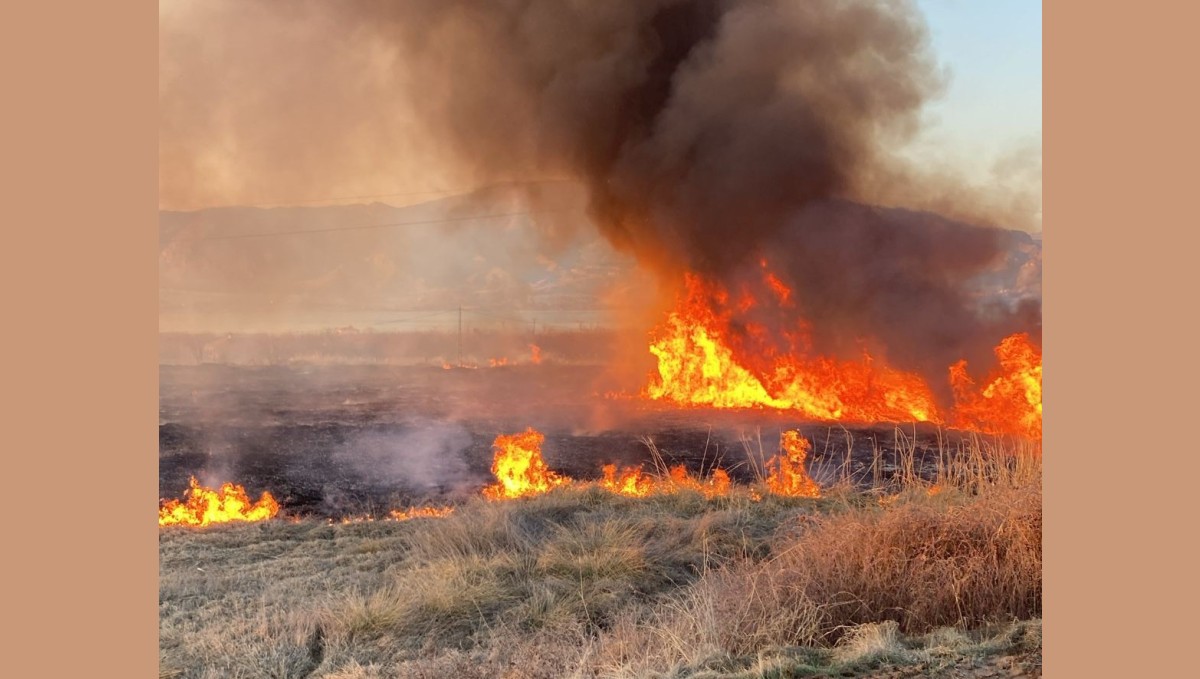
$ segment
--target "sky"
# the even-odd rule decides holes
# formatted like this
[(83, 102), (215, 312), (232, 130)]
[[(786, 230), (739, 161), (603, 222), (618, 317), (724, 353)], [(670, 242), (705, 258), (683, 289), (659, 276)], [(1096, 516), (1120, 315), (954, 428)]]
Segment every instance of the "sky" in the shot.
[(1037, 0), (917, 0), (929, 26), (934, 50), (940, 62), (950, 73), (949, 86), (943, 97), (928, 104), (931, 125), (927, 132), (927, 143), (954, 150), (967, 163), (994, 159), (1020, 145), (1034, 143), (1040, 147), (1042, 112), (1042, 39), (1041, 2)]
[[(442, 177), (417, 160), (441, 150), (424, 136), (400, 139), (408, 150), (389, 158), (378, 157), (379, 134), (394, 134), (392, 121), (405, 117), (405, 102), (369, 89), (380, 55), (354, 52), (295, 21), (269, 35), (282, 38), (272, 43), (261, 35), (263, 18), (252, 13), (233, 27), (222, 23), (236, 4), (163, 2), (160, 17), (160, 63), (164, 126), (160, 130), (160, 205), (166, 209), (188, 209), (227, 204), (303, 204), (331, 198), (463, 188), (461, 180)], [(943, 96), (926, 102), (921, 136), (905, 150), (924, 166), (941, 173), (965, 177), (980, 186), (1011, 188), (1010, 193), (1040, 194), (1041, 90), (1041, 3), (1036, 0), (914, 0), (927, 23), (935, 57), (948, 76)], [(244, 139), (228, 134), (221, 120), (273, 119), (272, 102), (289, 107), (300, 105), (314, 120), (340, 130), (337, 119), (366, 102), (375, 114), (353, 122), (345, 138), (324, 146), (307, 144), (304, 153), (315, 158), (325, 152), (346, 155), (359, 146), (371, 160), (340, 172), (330, 170), (320, 189), (296, 186), (289, 178), (303, 168), (274, 171), (271, 155), (294, 146), (294, 140), (251, 128)], [(341, 64), (327, 72), (363, 74), (363, 83), (346, 85), (342, 79), (316, 81), (299, 58), (314, 50), (316, 63)], [(212, 102), (234, 91), (254, 93), (217, 106), (194, 106), (192, 100)], [(302, 97), (313, 87), (330, 92), (330, 106)], [(256, 83), (251, 75), (261, 72), (267, 63), (270, 80)], [(229, 157), (235, 158), (234, 171), (227, 167)], [(181, 73), (180, 63), (193, 65)]]

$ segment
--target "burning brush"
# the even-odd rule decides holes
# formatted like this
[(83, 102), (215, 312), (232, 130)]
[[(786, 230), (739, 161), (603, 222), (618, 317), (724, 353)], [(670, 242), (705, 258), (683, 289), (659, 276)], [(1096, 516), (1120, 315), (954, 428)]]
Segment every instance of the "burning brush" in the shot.
[[(512, 499), (539, 495), (558, 487), (583, 487), (594, 485), (612, 493), (629, 497), (643, 497), (687, 491), (699, 492), (709, 499), (728, 496), (732, 489), (732, 481), (725, 469), (715, 468), (707, 478), (692, 476), (682, 464), (664, 468), (665, 473), (649, 474), (639, 467), (619, 468), (613, 464), (603, 466), (601, 479), (595, 482), (580, 482), (550, 470), (540, 453), (544, 435), (530, 428), (523, 433), (497, 436), (494, 445), (495, 453), (492, 468), (498, 482), (483, 489), (483, 495), (490, 500)], [(767, 491), (773, 494), (794, 497), (820, 497), (820, 488), (806, 472), (805, 463), (811, 444), (795, 430), (784, 432), (781, 438), (781, 454), (768, 461)]]
[(257, 502), (251, 502), (244, 488), (240, 485), (226, 482), (217, 490), (201, 486), (193, 476), (186, 494), (186, 501), (170, 500), (161, 505), (159, 512), (159, 526), (183, 525), (204, 527), (214, 523), (263, 521), (275, 517), (279, 511), (279, 504), (269, 492), (264, 492)]
[(806, 324), (801, 320), (778, 341), (767, 339), (773, 334), (767, 327), (744, 320), (748, 311), (765, 306), (789, 307), (794, 293), (764, 266), (764, 277), (772, 299), (756, 299), (747, 289), (734, 299), (725, 289), (693, 275), (685, 276), (685, 290), (663, 323), (655, 330), (649, 349), (658, 362), (643, 393), (646, 397), (690, 407), (737, 408), (767, 408), (794, 411), (813, 420), (849, 422), (933, 422), (993, 434), (1010, 434), (1041, 440), (1042, 399), (1041, 390), (1041, 352), (1025, 332), (1004, 338), (995, 351), (1000, 365), (979, 390), (966, 372), (966, 362), (961, 360), (949, 369), (955, 404), (946, 416), (935, 403), (932, 389), (920, 375), (894, 369), (884, 361), (865, 352), (861, 360), (849, 361), (810, 355)]

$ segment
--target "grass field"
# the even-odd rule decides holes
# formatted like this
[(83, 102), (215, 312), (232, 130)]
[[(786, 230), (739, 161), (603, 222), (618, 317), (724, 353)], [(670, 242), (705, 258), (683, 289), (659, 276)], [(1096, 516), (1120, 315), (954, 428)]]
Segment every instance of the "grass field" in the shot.
[(867, 488), (849, 481), (824, 488), (819, 499), (778, 497), (744, 485), (722, 498), (687, 491), (630, 499), (592, 487), (566, 487), (535, 498), (496, 502), (474, 499), (443, 518), (341, 523), (289, 519), (204, 529), (165, 529), (160, 532), (160, 674), (169, 677), (556, 677), (1041, 676), (1041, 448), (979, 442), (940, 466), (938, 479), (923, 480), (900, 469), (887, 481)]

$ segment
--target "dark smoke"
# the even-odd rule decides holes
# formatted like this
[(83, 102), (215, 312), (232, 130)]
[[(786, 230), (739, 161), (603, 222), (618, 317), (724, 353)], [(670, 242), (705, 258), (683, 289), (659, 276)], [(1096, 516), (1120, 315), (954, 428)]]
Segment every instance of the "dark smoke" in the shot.
[(526, 0), (452, 0), (369, 4), (363, 18), (392, 39), (413, 69), (419, 113), (462, 162), (491, 177), (526, 168), (547, 174), (572, 176), (588, 186), (594, 219), (615, 244), (661, 270), (696, 270), (718, 276), (742, 261), (767, 236), (780, 230), (796, 210), (814, 199), (854, 195), (858, 180), (883, 171), (885, 146), (915, 130), (922, 102), (940, 86), (924, 31), (912, 7), (906, 3), (682, 0), (645, 0), (593, 3)]
[[(947, 366), (964, 357), (973, 366), (989, 366), (997, 339), (1020, 330), (1040, 337), (1040, 303), (1033, 299), (999, 299), (973, 280), (981, 273), (1005, 263), (996, 256), (1031, 240), (1026, 233), (972, 227), (926, 212), (881, 208), (834, 200), (812, 201), (793, 214), (783, 229), (761, 242), (761, 253), (773, 272), (794, 291), (788, 308), (779, 309), (769, 304), (745, 314), (746, 320), (777, 331), (757, 353), (789, 344), (780, 333), (796, 329), (795, 318), (819, 319), (806, 325), (813, 352), (848, 359), (859, 358), (864, 348), (876, 356), (886, 355), (891, 363), (928, 375), (933, 388), (948, 397), (945, 378)], [(757, 261), (730, 277), (762, 299), (771, 299)]]
[[(918, 132), (922, 107), (943, 86), (923, 22), (913, 3), (867, 0), (412, 0), (400, 2), (360, 1), (272, 6), (287, 17), (280, 28), (313, 25), (349, 52), (375, 54), (372, 60), (339, 59), (337, 66), (309, 63), (316, 81), (339, 92), (361, 75), (341, 69), (384, 61), (378, 106), (397, 105), (455, 167), (453, 174), (487, 182), (552, 177), (577, 180), (587, 188), (591, 217), (611, 242), (660, 274), (668, 287), (686, 270), (731, 284), (764, 254), (797, 289), (819, 350), (843, 352), (863, 337), (885, 343), (891, 361), (944, 379), (947, 364), (959, 356), (978, 356), (1009, 331), (1029, 328), (1037, 310), (981, 309), (967, 287), (1001, 255), (1001, 238), (994, 215), (963, 213), (960, 187), (923, 185), (891, 153)], [(924, 213), (876, 210), (861, 204), (908, 193), (910, 205), (951, 204), (977, 226), (953, 223)], [(313, 103), (322, 118), (332, 115), (328, 99), (316, 92)], [(371, 146), (376, 154), (406, 154), (407, 146)], [(303, 101), (279, 117), (305, 117)], [(305, 69), (292, 67), (287, 77), (298, 79)]]
[(729, 284), (764, 254), (798, 292), (798, 311), (812, 323), (814, 350), (846, 355), (865, 339), (884, 342), (889, 360), (944, 381), (946, 366), (961, 357), (983, 361), (1000, 336), (1019, 329), (1035, 329), (1037, 310), (980, 309), (967, 284), (998, 259), (1004, 233), (913, 211), (873, 209), (854, 202), (886, 175), (895, 186), (899, 169), (888, 151), (916, 131), (922, 106), (941, 86), (922, 21), (911, 4), (868, 1), (769, 1), (672, 0), (589, 3), (463, 0), (425, 4), (401, 3), (370, 16), (398, 29), (394, 37), (409, 62), (423, 66), (422, 83), (454, 83), (423, 112), (435, 131), (467, 163), (496, 175), (515, 165), (578, 178), (588, 187), (593, 218), (610, 240), (671, 280), (686, 269)]

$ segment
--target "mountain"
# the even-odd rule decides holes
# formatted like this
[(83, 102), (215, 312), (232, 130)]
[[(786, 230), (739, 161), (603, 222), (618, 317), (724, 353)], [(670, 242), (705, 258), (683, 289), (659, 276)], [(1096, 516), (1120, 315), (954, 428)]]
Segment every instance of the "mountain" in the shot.
[[(583, 191), (565, 182), (533, 185), (505, 185), (405, 206), (381, 204), (275, 208), (233, 207), (184, 212), (160, 211), (160, 330), (186, 332), (293, 331), (351, 326), (401, 329), (454, 324), (458, 307), (465, 306), (500, 322), (523, 323), (535, 316), (543, 324), (604, 322), (597, 310), (615, 287), (635, 288), (645, 284), (629, 256), (615, 251), (587, 221)], [(976, 281), (981, 295), (1003, 299), (1041, 296), (1041, 242), (1023, 232), (1002, 232), (1003, 256)], [(887, 218), (906, 228), (964, 228), (940, 217), (889, 210)], [(863, 206), (845, 205), (842, 210), (861, 210)]]

